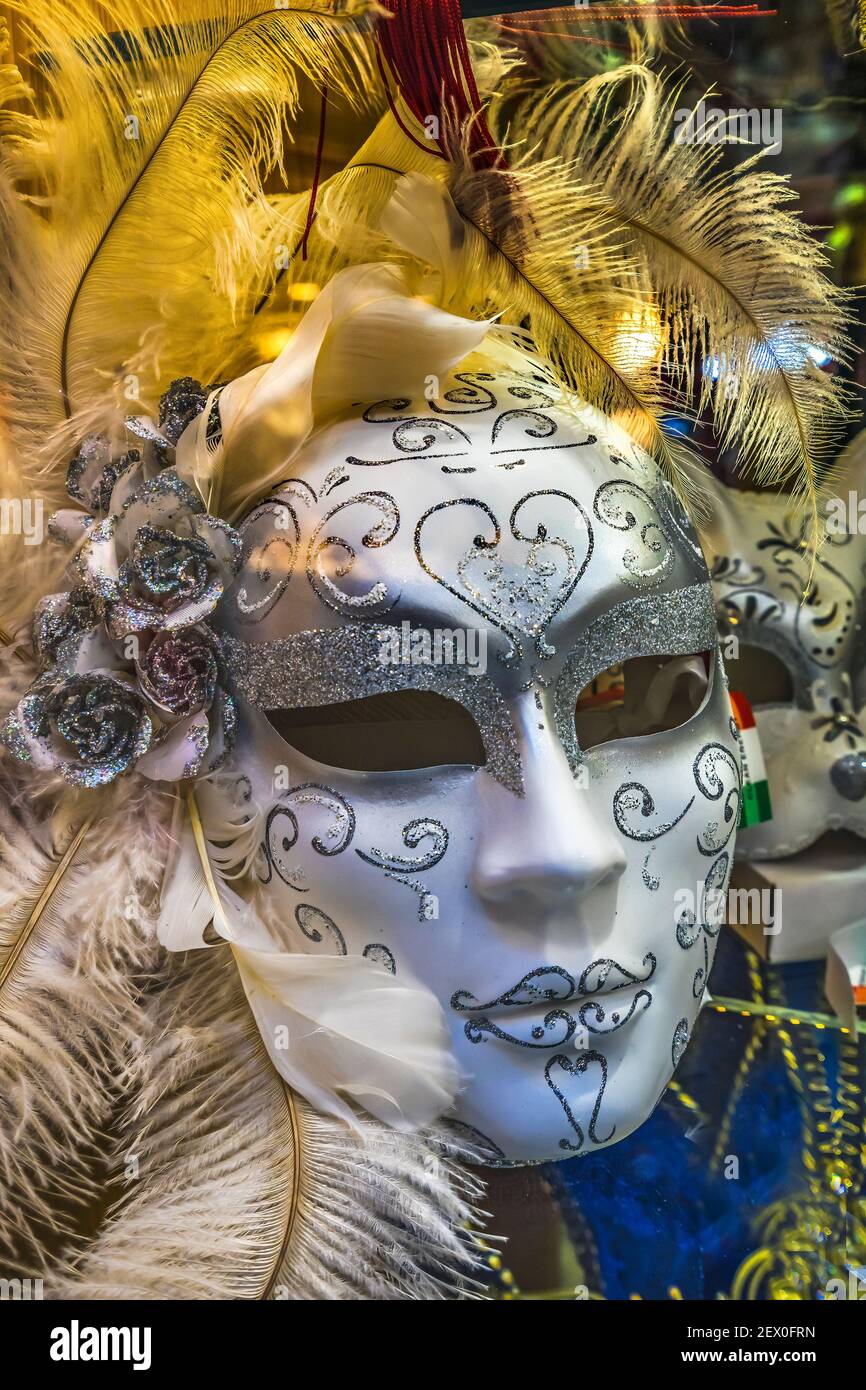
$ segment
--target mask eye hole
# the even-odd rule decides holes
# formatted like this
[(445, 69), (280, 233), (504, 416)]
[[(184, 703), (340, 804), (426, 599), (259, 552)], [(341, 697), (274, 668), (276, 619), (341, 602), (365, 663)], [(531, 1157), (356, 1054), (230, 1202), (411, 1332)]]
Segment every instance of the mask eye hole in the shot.
[(794, 700), (794, 689), (791, 675), (781, 658), (771, 651), (740, 642), (738, 648), (737, 658), (725, 657), (725, 665), (731, 689), (743, 692), (753, 707), (776, 704), (792, 704)]
[(633, 658), (604, 671), (579, 693), (575, 710), (575, 725), (578, 744), (585, 750), (617, 740), (668, 731), (686, 723), (700, 708), (707, 693), (712, 665), (712, 652), (687, 655), (657, 655)]
[(487, 760), (481, 734), (471, 714), (459, 703), (430, 691), (407, 690), (390, 692), (324, 706), (297, 709), (264, 711), (268, 720), (286, 742), (310, 759), (334, 767), (361, 772), (388, 772), (448, 765), (483, 766)]

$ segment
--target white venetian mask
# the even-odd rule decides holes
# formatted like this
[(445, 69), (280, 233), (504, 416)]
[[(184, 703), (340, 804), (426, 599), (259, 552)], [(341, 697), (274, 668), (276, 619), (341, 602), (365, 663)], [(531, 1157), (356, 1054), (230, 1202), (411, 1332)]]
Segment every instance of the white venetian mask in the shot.
[(832, 932), (861, 917), (866, 881), (866, 732), (862, 710), (864, 566), (866, 555), (860, 535), (839, 531), (828, 534), (809, 585), (810, 560), (785, 495), (737, 491), (717, 485), (713, 490), (713, 515), (702, 532), (714, 583), (720, 627), (732, 689), (742, 689), (753, 706), (767, 772), (773, 818), (740, 831), (737, 857), (754, 864), (782, 893), (778, 918), (779, 935), (771, 947), (775, 959), (804, 959), (824, 955)]
[[(445, 1013), (462, 1081), (454, 1121), (504, 1162), (560, 1159), (623, 1139), (650, 1114), (690, 1038), (720, 929), (702, 910), (700, 889), (726, 887), (738, 813), (739, 765), (705, 564), (681, 506), (650, 460), (612, 423), (588, 407), (566, 408), (544, 375), (485, 370), (474, 358), (441, 384), (436, 400), (380, 400), (314, 433), (294, 458), (285, 481), (242, 522), (246, 562), (222, 609), (227, 657), (240, 695), (264, 712), (239, 760), (256, 803), (267, 808), (257, 893), (263, 916), (279, 926), (286, 949), (365, 956), (432, 989)], [(682, 891), (694, 894), (695, 910), (682, 909)]]

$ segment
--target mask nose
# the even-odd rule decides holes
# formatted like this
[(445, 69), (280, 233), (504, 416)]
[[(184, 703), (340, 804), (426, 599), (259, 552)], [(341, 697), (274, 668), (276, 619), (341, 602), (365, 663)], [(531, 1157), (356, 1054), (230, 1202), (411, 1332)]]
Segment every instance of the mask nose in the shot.
[(525, 796), (498, 807), (489, 819), (479, 843), (472, 870), (472, 886), (477, 895), (492, 908), (516, 921), (538, 925), (574, 905), (603, 884), (615, 882), (625, 869), (626, 859), (620, 840), (602, 820), (588, 788), (576, 782), (558, 737), (540, 716), (534, 705), (520, 722), (525, 726), (522, 747)]
[(836, 761), (830, 769), (830, 777), (835, 790), (848, 801), (861, 801), (866, 795), (866, 751), (861, 750), (844, 756)]

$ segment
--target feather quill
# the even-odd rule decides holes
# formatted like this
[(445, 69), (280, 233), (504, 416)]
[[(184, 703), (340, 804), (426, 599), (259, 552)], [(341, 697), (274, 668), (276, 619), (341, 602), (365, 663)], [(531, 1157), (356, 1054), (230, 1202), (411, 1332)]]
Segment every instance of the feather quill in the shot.
[[(662, 391), (656, 370), (660, 349), (647, 330), (656, 309), (643, 276), (614, 236), (598, 195), (588, 187), (573, 185), (569, 170), (555, 161), (508, 171), (473, 170), (467, 162), (453, 168), (447, 188), (429, 177), (413, 172), (398, 183), (381, 219), (381, 227), (409, 254), (434, 265), (442, 277), (442, 305), (455, 313), (482, 315), (501, 313), (506, 322), (526, 322), (539, 353), (549, 362), (561, 384), (612, 417), (667, 469), (674, 481), (684, 485), (677, 444), (662, 428), (662, 413), (676, 405), (675, 397)], [(584, 268), (584, 252), (592, 271)]]
[[(421, 127), (414, 141), (388, 113), (342, 173), (333, 177), (321, 190), (313, 266), (333, 266), (333, 246), (341, 247), (344, 265), (357, 253), (365, 259), (410, 258), (418, 267), (436, 251), (439, 280), (434, 303), (455, 315), (478, 320), (501, 316), (512, 322), (527, 321), (540, 353), (550, 361), (562, 385), (616, 417), (683, 487), (688, 479), (679, 465), (683, 447), (663, 429), (663, 414), (679, 405), (674, 393), (662, 391), (656, 368), (659, 354), (646, 329), (656, 310), (646, 277), (621, 238), (615, 236), (602, 199), (591, 187), (576, 186), (571, 172), (554, 159), (535, 166), (526, 160), (507, 171), (474, 168), (467, 152), (447, 163), (424, 150)], [(401, 106), (400, 120), (408, 129), (413, 117)], [(435, 249), (431, 244), (431, 224), (441, 229)], [(393, 214), (396, 203), (405, 205), (402, 218)], [(431, 293), (431, 286), (419, 280), (419, 290)]]
[[(546, 95), (534, 93), (511, 123), (512, 137), (532, 142), (534, 161), (556, 153), (568, 166), (570, 179), (593, 187), (603, 200), (615, 235), (624, 235), (649, 275), (663, 330), (665, 373), (685, 392), (697, 391), (698, 409), (710, 408), (722, 444), (738, 448), (743, 474), (757, 485), (789, 487), (807, 521), (813, 547), (819, 534), (816, 494), (845, 421), (847, 393), (839, 378), (817, 369), (810, 354), (818, 347), (844, 366), (849, 358), (850, 296), (828, 280), (826, 253), (788, 206), (795, 196), (786, 180), (765, 168), (763, 151), (732, 168), (724, 167), (724, 145), (711, 141), (695, 119), (693, 139), (680, 138), (688, 122), (674, 120), (682, 91), (637, 64), (582, 83), (565, 83)], [(492, 120), (500, 139), (505, 135), (493, 113)]]

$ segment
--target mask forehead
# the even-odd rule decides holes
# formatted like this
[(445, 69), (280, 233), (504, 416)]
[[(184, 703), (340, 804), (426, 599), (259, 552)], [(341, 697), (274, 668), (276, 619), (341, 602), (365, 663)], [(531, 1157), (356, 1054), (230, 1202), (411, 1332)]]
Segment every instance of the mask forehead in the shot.
[(442, 384), (438, 399), (380, 401), (321, 431), (306, 447), (293, 478), (253, 511), (244, 525), (246, 562), (227, 604), (227, 628), (243, 641), (258, 642), (360, 622), (482, 629), (502, 674), (522, 683), (541, 667), (553, 674), (563, 651), (603, 613), (640, 595), (674, 593), (708, 578), (697, 541), (678, 499), (650, 459), (621, 431), (588, 407), (568, 407), (543, 377), (480, 371), (459, 373)]

